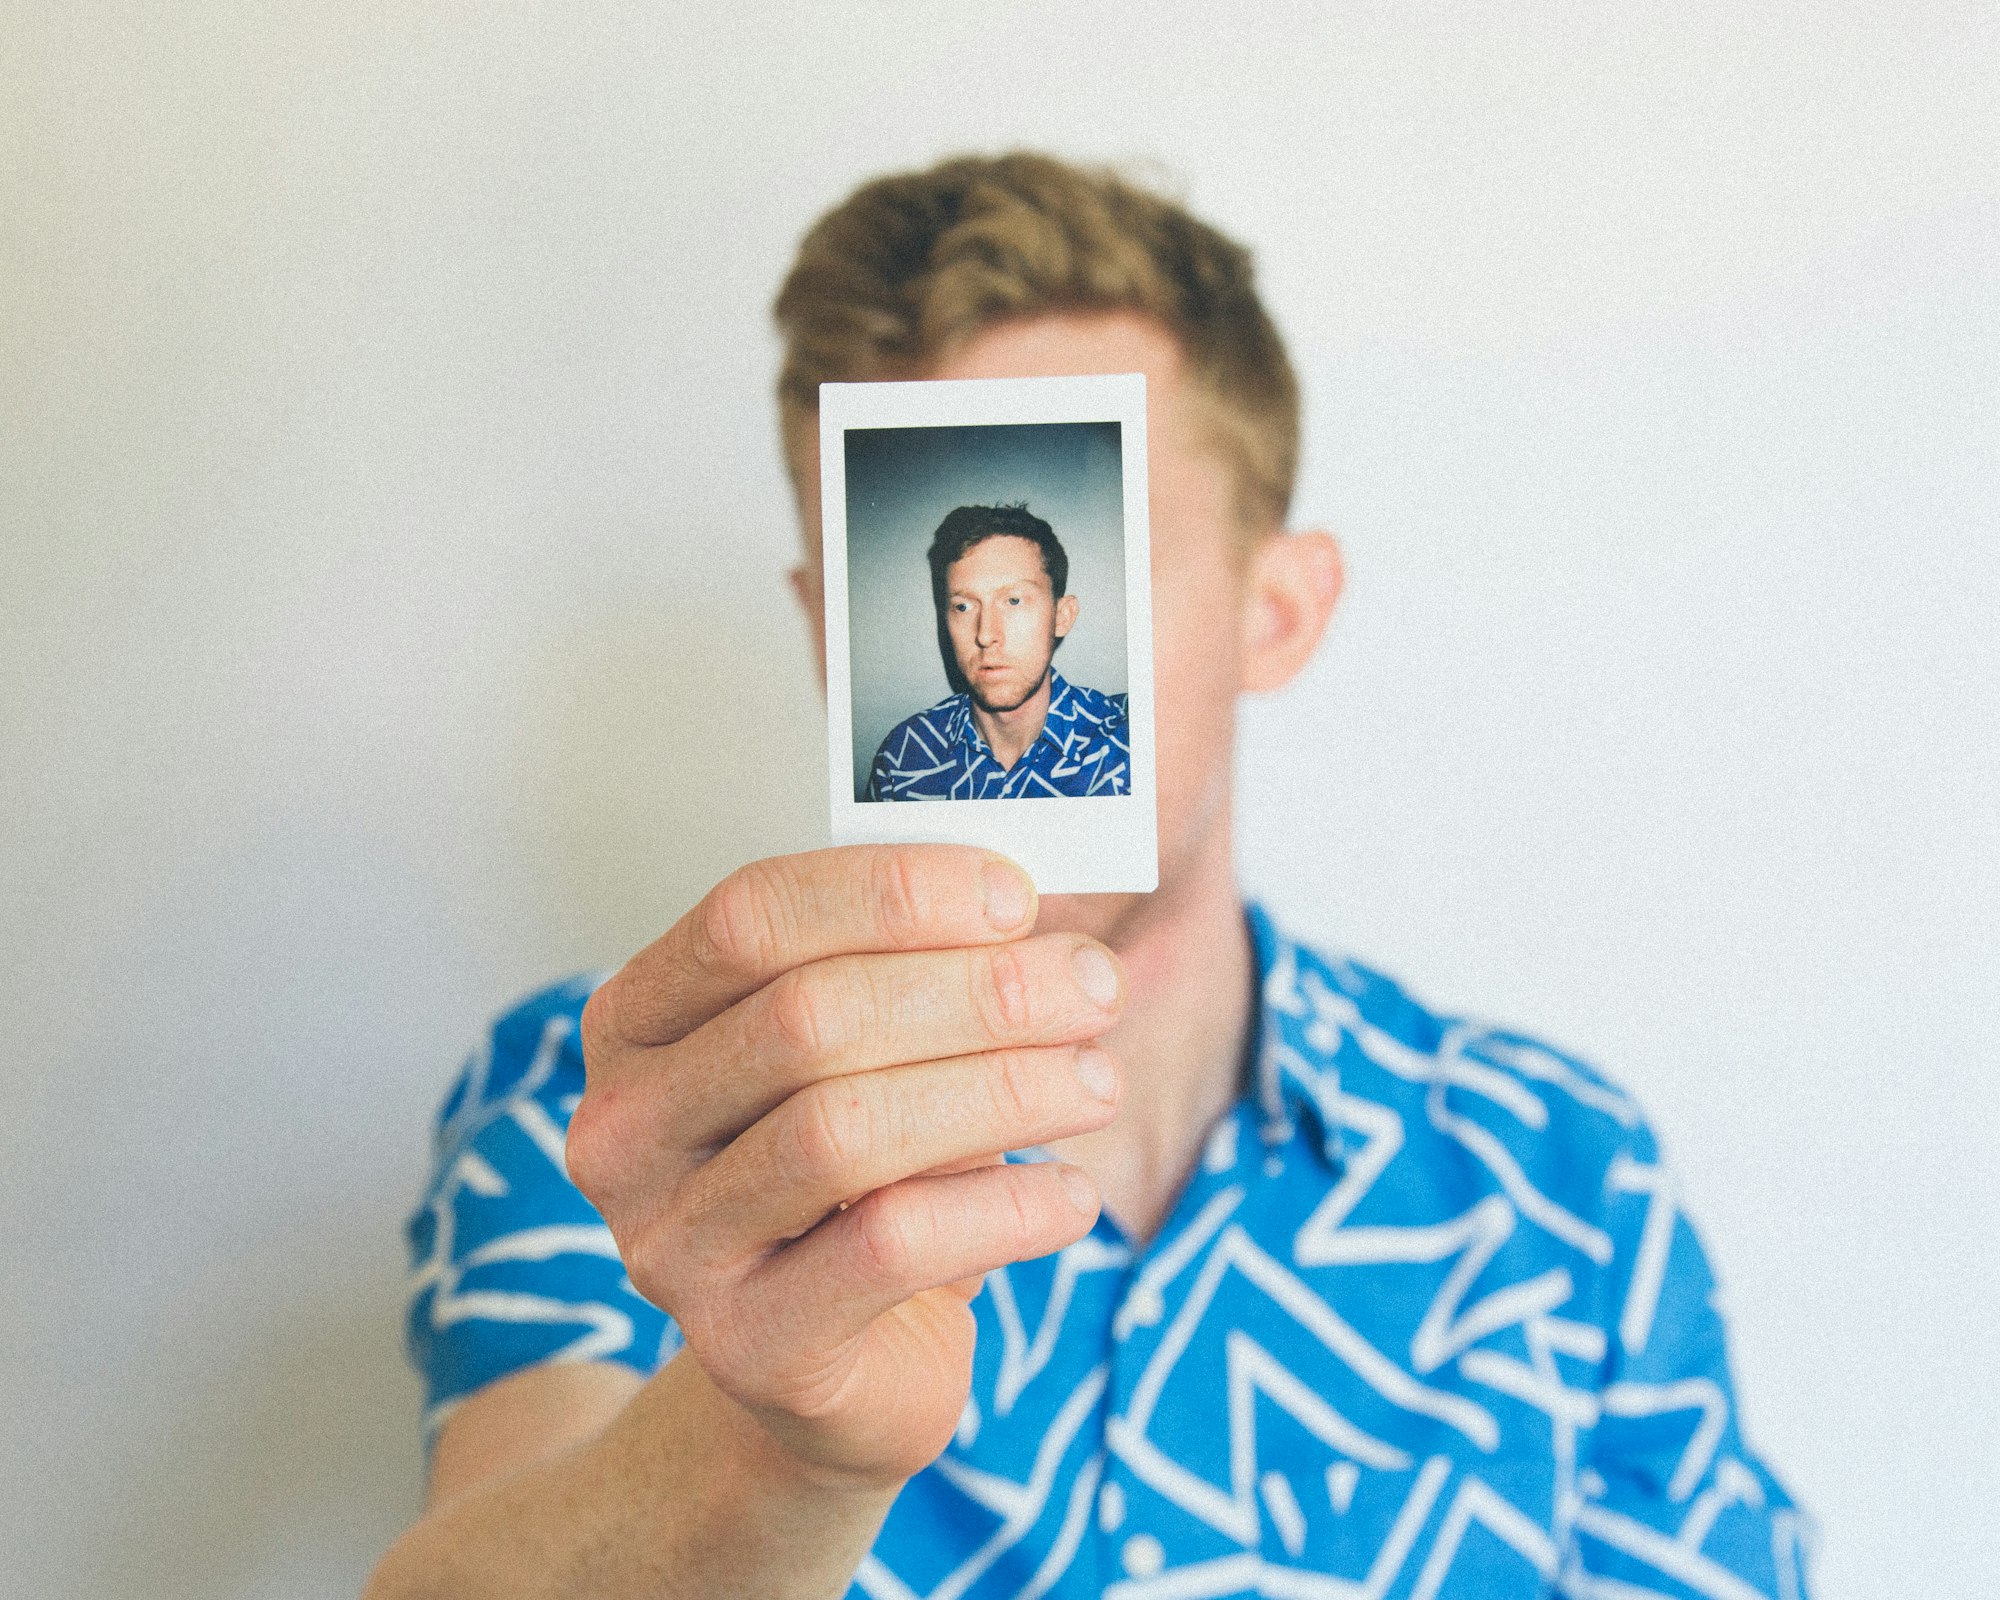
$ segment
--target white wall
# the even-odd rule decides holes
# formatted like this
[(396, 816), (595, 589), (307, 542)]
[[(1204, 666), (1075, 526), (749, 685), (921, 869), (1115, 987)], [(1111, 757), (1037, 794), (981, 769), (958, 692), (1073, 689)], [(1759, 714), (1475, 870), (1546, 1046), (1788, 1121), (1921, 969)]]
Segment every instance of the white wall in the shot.
[(427, 1112), (483, 1017), (533, 982), (623, 958), (736, 861), (819, 838), (817, 702), (780, 580), (791, 530), (769, 424), (767, 303), (801, 226), (863, 175), (968, 146), (1156, 159), (1199, 207), (1254, 244), (1311, 394), (1303, 511), (1346, 535), (1353, 585), (1333, 642), (1302, 685), (1251, 712), (1245, 742), (1245, 871), (1297, 925), (1400, 973), (1427, 997), (1536, 1028), (1602, 1060), (1650, 1104), (1726, 1281), (1750, 1429), (1824, 1523), (1821, 1595), (1837, 1600), (1984, 1594), (2000, 1589), (1995, 997), (2000, 897), (2000, 562), (1995, 546), (1996, 14), (1970, 2), (1694, 6), (1178, 5), (118, 5), (26, 0), (0, 28), (0, 1079), (0, 1590), (41, 1599), (346, 1595), (414, 1506), (414, 1388), (398, 1353), (400, 1216), (420, 1179)]

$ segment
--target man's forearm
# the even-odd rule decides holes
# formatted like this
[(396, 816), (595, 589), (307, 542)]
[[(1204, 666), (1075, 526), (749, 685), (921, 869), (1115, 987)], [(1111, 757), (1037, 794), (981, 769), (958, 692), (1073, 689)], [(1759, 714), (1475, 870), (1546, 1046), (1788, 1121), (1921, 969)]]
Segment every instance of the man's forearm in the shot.
[(846, 1486), (812, 1479), (706, 1377), (691, 1358), (682, 1354), (639, 1391), (605, 1431), (583, 1445), (467, 1491), (432, 1509), (393, 1547), (373, 1576), (364, 1600), (567, 1600), (584, 1593), (596, 1600), (732, 1600), (835, 1600), (844, 1593), (895, 1497), (895, 1489)]

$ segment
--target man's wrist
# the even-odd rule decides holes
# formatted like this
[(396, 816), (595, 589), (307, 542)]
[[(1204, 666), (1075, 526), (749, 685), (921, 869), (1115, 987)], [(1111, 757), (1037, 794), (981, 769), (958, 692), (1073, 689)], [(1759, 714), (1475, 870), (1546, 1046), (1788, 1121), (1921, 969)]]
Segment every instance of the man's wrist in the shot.
[(904, 1479), (875, 1476), (809, 1460), (786, 1446), (749, 1408), (718, 1387), (691, 1353), (684, 1349), (665, 1366), (648, 1387), (644, 1404), (670, 1410), (676, 1432), (693, 1425), (693, 1435), (711, 1461), (715, 1481), (744, 1497), (781, 1499), (823, 1505), (829, 1513), (879, 1518), (901, 1490)]

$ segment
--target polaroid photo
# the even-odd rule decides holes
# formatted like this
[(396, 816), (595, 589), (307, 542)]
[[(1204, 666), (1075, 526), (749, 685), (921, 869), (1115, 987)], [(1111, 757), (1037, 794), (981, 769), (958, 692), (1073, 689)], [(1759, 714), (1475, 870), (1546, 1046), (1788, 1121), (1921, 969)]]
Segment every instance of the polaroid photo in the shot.
[(834, 842), (964, 842), (1003, 851), (1027, 869), (1042, 892), (1145, 892), (1157, 887), (1156, 791), (1144, 377), (1131, 375), (821, 385), (820, 421), (832, 831)]

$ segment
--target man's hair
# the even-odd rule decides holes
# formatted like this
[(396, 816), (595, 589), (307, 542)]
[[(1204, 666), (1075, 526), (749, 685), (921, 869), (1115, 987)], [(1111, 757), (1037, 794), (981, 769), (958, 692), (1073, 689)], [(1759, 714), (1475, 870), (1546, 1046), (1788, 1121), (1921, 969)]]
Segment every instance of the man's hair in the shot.
[(1067, 594), (1068, 557), (1050, 524), (1020, 503), (989, 506), (963, 505), (948, 513), (936, 529), (928, 553), (935, 603), (942, 613), (947, 598), (947, 569), (973, 547), (989, 538), (1005, 536), (1026, 539), (1037, 546), (1056, 600)]
[(920, 172), (891, 175), (866, 183), (807, 232), (773, 309), (786, 345), (778, 392), (788, 424), (817, 412), (819, 383), (911, 377), (983, 331), (1006, 321), (1047, 313), (1126, 310), (1151, 317), (1177, 341), (1196, 390), (1208, 398), (1220, 446), (1236, 471), (1238, 512), (1259, 531), (1282, 522), (1290, 501), (1298, 455), (1299, 389), (1282, 343), (1255, 290), (1251, 253), (1180, 206), (1106, 169), (1078, 167), (1043, 155), (1019, 152), (993, 157), (956, 157)]
[(970, 549), (987, 539), (1004, 536), (1021, 538), (1036, 544), (1055, 599), (1061, 599), (1067, 592), (1069, 560), (1050, 523), (1032, 513), (1024, 502), (992, 506), (959, 506), (947, 514), (936, 529), (927, 554), (932, 580), (937, 641), (946, 676), (954, 693), (966, 693), (970, 686), (958, 666), (947, 619), (948, 569)]

